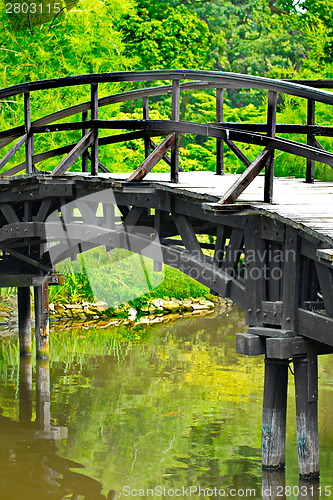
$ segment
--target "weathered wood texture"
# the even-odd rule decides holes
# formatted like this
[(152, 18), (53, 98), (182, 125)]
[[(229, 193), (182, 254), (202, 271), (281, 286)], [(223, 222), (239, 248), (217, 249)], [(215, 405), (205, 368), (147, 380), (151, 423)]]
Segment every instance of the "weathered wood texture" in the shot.
[(288, 373), (288, 361), (273, 360), (265, 358), (265, 377), (262, 424), (262, 462), (263, 468), (270, 469), (276, 469), (283, 468), (285, 464), (286, 415), (287, 397)]

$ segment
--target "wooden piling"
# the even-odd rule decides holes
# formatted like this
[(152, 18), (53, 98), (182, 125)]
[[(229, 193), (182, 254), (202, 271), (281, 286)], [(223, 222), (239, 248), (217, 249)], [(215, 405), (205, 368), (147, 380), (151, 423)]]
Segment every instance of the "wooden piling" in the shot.
[(36, 347), (36, 357), (39, 359), (48, 359), (49, 351), (49, 323), (48, 300), (48, 284), (46, 279), (43, 284), (43, 285), (34, 287), (35, 315), (35, 325)]
[(284, 468), (285, 464), (286, 417), (287, 395), (288, 369), (288, 361), (275, 359), (265, 358), (265, 365), (264, 395), (263, 404), (262, 431), (262, 467), (265, 469), (279, 469)]
[(31, 355), (32, 351), (31, 319), (31, 308), (30, 291), (30, 287), (18, 287), (18, 328), (19, 332), (20, 354), (22, 356), (27, 356)]
[(317, 405), (318, 381), (318, 374), (317, 355), (309, 353), (306, 357), (298, 358), (294, 358), (295, 389), (296, 399), (296, 429), (298, 456), (299, 472), (300, 478), (309, 479), (319, 477), (319, 455), (318, 432), (318, 409)]

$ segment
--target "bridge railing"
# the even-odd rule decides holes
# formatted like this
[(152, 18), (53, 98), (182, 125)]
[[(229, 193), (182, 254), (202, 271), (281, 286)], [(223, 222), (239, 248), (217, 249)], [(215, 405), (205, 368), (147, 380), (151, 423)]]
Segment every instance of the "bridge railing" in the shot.
[[(139, 139), (144, 141), (145, 158), (127, 181), (140, 181), (162, 158), (169, 164), (172, 182), (178, 182), (179, 168), (179, 136), (189, 134), (216, 138), (216, 174), (223, 174), (223, 155), (224, 143), (245, 164), (246, 170), (221, 199), (221, 203), (232, 203), (258, 174), (265, 168), (264, 202), (272, 201), (274, 169), (274, 151), (279, 150), (307, 158), (306, 182), (314, 182), (314, 161), (333, 166), (333, 154), (322, 147), (315, 136), (333, 137), (333, 126), (315, 126), (315, 102), (333, 105), (333, 93), (322, 89), (333, 88), (333, 80), (276, 80), (239, 74), (204, 71), (174, 70), (112, 73), (72, 76), (63, 78), (20, 84), (0, 90), (0, 98), (5, 100), (20, 95), (24, 97), (24, 123), (0, 132), (0, 149), (5, 148), (6, 152), (0, 161), (0, 175), (32, 174), (41, 172), (36, 165), (41, 162), (57, 156), (64, 156), (49, 175), (62, 175), (69, 171), (81, 156), (81, 171), (97, 175), (99, 171), (109, 172), (108, 168), (99, 161), (99, 148), (107, 145)], [(231, 123), (223, 121), (223, 93), (226, 88), (262, 89), (268, 91), (266, 123)], [(90, 100), (61, 110), (35, 120), (31, 118), (31, 96), (34, 92), (82, 85), (90, 85)], [(216, 89), (216, 121), (207, 123), (189, 122), (180, 119), (181, 92), (200, 89)], [(276, 124), (278, 94), (287, 94), (303, 98), (307, 101), (307, 124)], [(142, 120), (99, 120), (99, 108), (117, 103), (142, 99)], [(77, 130), (82, 132), (82, 138), (75, 143), (62, 145), (47, 151), (37, 152), (34, 147), (36, 135)], [(110, 82), (164, 82), (168, 80), (172, 83), (168, 85), (163, 84), (151, 87), (141, 88), (99, 98), (98, 93), (99, 84)], [(152, 120), (149, 116), (149, 98), (162, 95), (171, 95), (170, 120)], [(250, 160), (235, 143), (237, 142), (260, 146), (263, 150), (254, 160)], [(25, 147), (25, 160), (13, 166), (7, 165), (21, 147)], [(306, 144), (278, 137), (278, 134), (302, 134), (306, 139)], [(153, 141), (153, 137), (167, 136), (158, 147)], [(99, 137), (99, 132), (112, 129), (113, 135)], [(80, 120), (63, 123), (58, 121), (78, 116)], [(16, 140), (11, 149), (6, 147)], [(171, 149), (171, 157), (165, 154)]]

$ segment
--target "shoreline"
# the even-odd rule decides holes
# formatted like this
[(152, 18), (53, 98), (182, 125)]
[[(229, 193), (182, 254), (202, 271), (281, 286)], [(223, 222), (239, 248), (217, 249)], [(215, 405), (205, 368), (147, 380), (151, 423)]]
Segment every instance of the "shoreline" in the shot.
[[(209, 296), (209, 300), (205, 297), (189, 297), (185, 299), (168, 298), (151, 299), (135, 308), (129, 304), (123, 304), (111, 309), (103, 302), (96, 303), (84, 302), (75, 304), (53, 303), (49, 304), (50, 330), (78, 327), (90, 328), (126, 325), (130, 327), (147, 324), (154, 324), (176, 320), (181, 318), (201, 316), (214, 313), (216, 308), (220, 310), (227, 309), (233, 302), (229, 299)], [(14, 333), (17, 329), (17, 303), (16, 296), (3, 297), (3, 302), (0, 307), (0, 333), (10, 332)], [(32, 326), (35, 321), (32, 315)]]

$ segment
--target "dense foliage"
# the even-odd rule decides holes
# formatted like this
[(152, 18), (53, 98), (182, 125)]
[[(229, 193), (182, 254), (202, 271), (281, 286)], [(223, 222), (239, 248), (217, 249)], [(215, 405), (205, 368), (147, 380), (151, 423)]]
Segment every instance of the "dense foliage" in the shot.
[[(39, 3), (40, 13), (23, 13), (25, 2), (21, 0), (8, 12), (8, 3), (1, 11), (0, 87), (26, 81), (84, 73), (148, 69), (185, 68), (229, 71), (278, 78), (331, 78), (333, 73), (333, 18), (329, 0), (243, 0), (88, 0)], [(266, 110), (266, 96), (260, 92), (229, 91), (225, 99), (225, 120), (230, 121), (264, 121)], [(184, 170), (205, 169), (213, 170), (215, 163), (215, 140), (187, 137), (182, 139), (180, 164)], [(33, 119), (89, 98), (89, 87), (80, 86), (74, 88), (35, 94), (33, 104)], [(132, 141), (126, 144), (101, 148), (101, 161), (112, 170), (132, 170), (142, 161), (143, 147), (142, 142)], [(212, 92), (199, 92), (193, 97), (183, 96), (182, 119), (215, 121), (215, 101)], [(23, 100), (13, 99), (2, 102), (0, 106), (0, 124), (2, 129), (17, 125), (23, 118)], [(278, 121), (304, 123), (306, 113), (304, 103), (286, 98), (280, 105)], [(304, 162), (285, 153), (276, 155), (276, 175), (304, 175)], [(39, 152), (56, 146), (59, 137), (70, 142), (77, 140), (75, 133), (42, 136), (36, 140), (35, 149)], [(142, 115), (139, 103), (112, 106), (112, 117), (125, 118), (131, 115), (139, 119)], [(156, 101), (150, 114), (154, 118), (169, 118), (168, 99)], [(230, 150), (226, 150), (226, 168), (230, 171), (242, 171), (244, 167)], [(317, 123), (329, 123), (330, 113), (326, 106), (318, 106)], [(124, 85), (101, 85), (100, 96), (124, 90)], [(331, 178), (331, 168), (318, 164), (315, 175), (320, 178)], [(40, 165), (42, 169), (50, 170), (60, 159), (55, 158)], [(250, 157), (256, 155), (256, 147), (240, 145)], [(24, 157), (20, 150), (15, 156), (15, 162)], [(323, 145), (330, 148), (330, 141), (324, 140)], [(157, 168), (166, 170), (168, 166), (160, 164)]]

